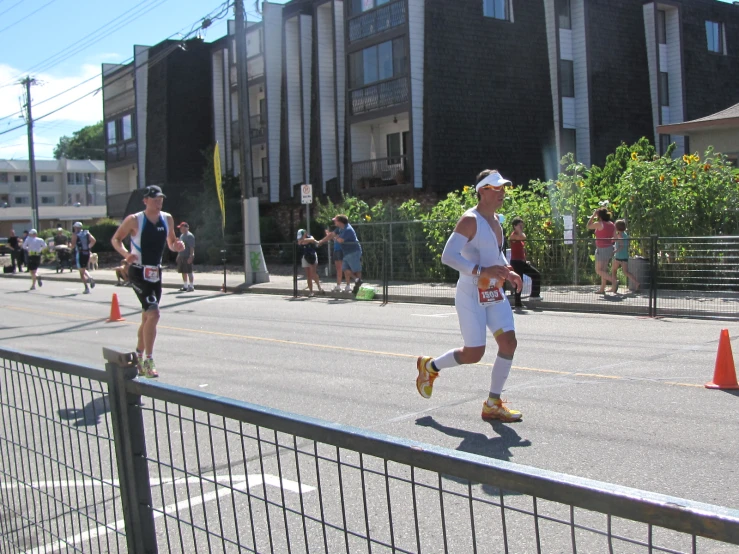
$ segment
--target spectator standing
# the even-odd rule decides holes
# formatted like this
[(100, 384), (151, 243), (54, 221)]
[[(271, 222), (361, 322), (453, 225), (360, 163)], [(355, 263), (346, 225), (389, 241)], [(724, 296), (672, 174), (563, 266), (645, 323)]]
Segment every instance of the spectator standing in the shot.
[(17, 271), (21, 273), (24, 259), (23, 257), (22, 240), (16, 236), (14, 229), (11, 228), (8, 244), (11, 249), (11, 264), (13, 267), (13, 272)]
[(297, 235), (298, 244), (301, 250), (301, 265), (305, 271), (309, 292), (309, 296), (314, 296), (313, 287), (314, 281), (317, 286), (319, 292), (323, 292), (318, 275), (317, 266), (318, 259), (316, 250), (319, 245), (319, 241), (307, 233), (304, 229), (299, 229)]
[(96, 240), (89, 231), (84, 230), (81, 222), (75, 222), (73, 225), (73, 231), (71, 241), (71, 249), (75, 256), (76, 267), (79, 271), (80, 278), (83, 283), (85, 288), (83, 294), (90, 294), (90, 288), (95, 288), (95, 282), (87, 270), (90, 257), (91, 248), (95, 245)]
[(616, 234), (616, 244), (612, 266), (613, 287), (610, 292), (617, 293), (619, 284), (618, 279), (617, 272), (620, 267), (627, 278), (631, 280), (635, 290), (640, 289), (640, 284), (636, 277), (628, 271), (629, 252), (630, 240), (629, 236), (626, 231), (626, 223), (624, 219), (620, 219), (615, 222)]
[[(362, 284), (362, 270), (361, 263), (362, 249), (357, 237), (356, 232), (350, 224), (347, 216), (343, 214), (339, 214), (332, 219), (338, 228), (334, 233), (334, 238), (341, 246), (343, 253), (342, 270), (347, 283), (344, 292), (352, 292), (355, 296)], [(349, 287), (352, 280), (354, 280), (354, 285), (353, 290)]]
[(595, 210), (591, 216), (587, 224), (587, 228), (595, 231), (595, 242), (596, 246), (595, 257), (595, 268), (596, 272), (601, 278), (601, 285), (599, 290), (599, 294), (604, 294), (606, 290), (607, 281), (614, 281), (612, 277), (608, 272), (608, 265), (614, 253), (615, 234), (616, 230), (614, 223), (610, 221), (611, 217), (606, 207), (602, 207)]
[[(526, 236), (524, 232), (524, 223), (523, 219), (519, 217), (515, 217), (512, 221), (512, 231), (509, 237), (511, 252), (511, 258), (510, 263), (514, 271), (521, 276), (528, 275), (532, 281), (531, 293), (529, 300), (534, 302), (541, 301), (540, 290), (540, 286), (541, 276), (539, 271), (526, 260), (525, 247)], [(521, 298), (521, 291), (515, 291), (514, 296), (515, 300), (514, 307), (522, 307)]]
[(63, 246), (68, 246), (69, 240), (64, 233), (62, 227), (58, 227), (56, 235), (53, 236), (54, 242), (54, 247)]
[[(29, 259), (28, 251), (24, 248), (22, 248), (23, 260), (23, 262), (26, 267), (26, 272), (30, 272), (29, 271), (28, 265)], [(24, 230), (21, 239), (21, 244), (24, 245), (26, 240), (29, 236), (29, 232), (28, 230)]]
[(32, 280), (32, 285), (30, 290), (36, 290), (36, 283), (37, 281), (40, 288), (44, 285), (40, 276), (37, 277), (37, 271), (40, 265), (42, 252), (46, 249), (46, 244), (44, 240), (38, 237), (36, 229), (32, 229), (28, 232), (28, 236), (23, 243), (23, 251), (28, 255), (27, 270), (30, 272)]
[(176, 260), (177, 270), (182, 275), (183, 285), (180, 291), (185, 292), (194, 292), (194, 283), (193, 266), (195, 250), (195, 238), (189, 229), (189, 223), (183, 222), (178, 225), (180, 232), (180, 239), (185, 245), (185, 250), (178, 252)]
[[(336, 274), (336, 285), (332, 290), (332, 292), (341, 292), (342, 288), (342, 282), (344, 278), (343, 265), (343, 250), (341, 245), (342, 244), (335, 240), (335, 235), (327, 228), (325, 231), (325, 238), (319, 241), (319, 246), (328, 240), (333, 239), (333, 258)], [(350, 284), (347, 280), (347, 288), (349, 288)]]

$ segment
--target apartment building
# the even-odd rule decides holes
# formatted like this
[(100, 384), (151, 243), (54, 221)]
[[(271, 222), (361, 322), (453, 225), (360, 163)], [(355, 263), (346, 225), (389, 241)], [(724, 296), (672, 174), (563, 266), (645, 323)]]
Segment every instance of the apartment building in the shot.
[(202, 177), (207, 161), (203, 153), (212, 145), (213, 127), (211, 86), (210, 46), (198, 38), (184, 42), (167, 40), (153, 46), (134, 46), (134, 60), (128, 64), (103, 64), (103, 97), (108, 187), (108, 212), (110, 217), (121, 218), (140, 209), (141, 199), (137, 191), (149, 185), (160, 185), (167, 195), (167, 209), (176, 216), (188, 210), (193, 196), (200, 192)]
[[(57, 160), (35, 160), (36, 186), (39, 214), (39, 225), (41, 229), (56, 227), (59, 222), (83, 221), (106, 217), (106, 195), (105, 162), (98, 160), (69, 160), (64, 158)], [(31, 219), (31, 195), (30, 168), (28, 160), (0, 160), (0, 234), (6, 235), (10, 228), (27, 228)]]

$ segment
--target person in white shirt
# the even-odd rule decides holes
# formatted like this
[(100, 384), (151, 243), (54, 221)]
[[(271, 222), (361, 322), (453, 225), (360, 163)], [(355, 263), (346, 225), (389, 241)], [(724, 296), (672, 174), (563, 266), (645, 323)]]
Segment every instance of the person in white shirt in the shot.
[(43, 283), (39, 275), (37, 278), (37, 271), (41, 261), (41, 253), (47, 246), (44, 240), (38, 237), (36, 229), (31, 229), (28, 236), (23, 243), (22, 249), (28, 253), (28, 261), (27, 266), (32, 278), (32, 285), (30, 290), (36, 290), (36, 283), (37, 281), (40, 288), (43, 284)]

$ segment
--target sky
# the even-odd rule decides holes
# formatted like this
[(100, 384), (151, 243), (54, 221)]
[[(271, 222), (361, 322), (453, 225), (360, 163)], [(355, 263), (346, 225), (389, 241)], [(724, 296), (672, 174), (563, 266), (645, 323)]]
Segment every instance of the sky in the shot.
[[(34, 119), (54, 111), (101, 86), (100, 72), (102, 63), (127, 63), (133, 55), (133, 45), (154, 45), (177, 33), (186, 34), (199, 25), (203, 18), (224, 6), (224, 0), (0, 0), (0, 134), (0, 159), (28, 159), (28, 144), (25, 123), (18, 112), (26, 88), (17, 82), (29, 74), (39, 84), (32, 87), (32, 112)], [(34, 151), (37, 159), (53, 159), (53, 150), (61, 137), (102, 120), (102, 93), (92, 94), (34, 123)], [(207, 42), (213, 42), (226, 34), (226, 18), (215, 22), (202, 35)], [(244, 0), (248, 20), (259, 20), (253, 0)], [(50, 98), (85, 81), (89, 81), (56, 98)], [(228, 8), (229, 18), (233, 20), (233, 8)], [(285, 4), (287, 0), (271, 0)]]
[[(71, 136), (73, 132), (102, 120), (102, 94), (91, 93), (102, 84), (99, 75), (102, 63), (127, 63), (132, 55), (134, 45), (154, 45), (173, 35), (188, 33), (207, 15), (216, 11), (225, 4), (220, 0), (0, 0), (0, 134), (0, 159), (28, 159), (27, 137), (24, 122), (20, 117), (20, 99), (25, 91), (17, 82), (28, 74), (39, 83), (32, 88), (32, 107), (34, 119), (59, 110), (34, 124), (34, 148), (37, 159), (52, 159), (52, 152), (60, 137)], [(203, 35), (208, 43), (226, 35), (226, 23), (224, 19), (214, 23)], [(259, 20), (253, 0), (244, 0), (249, 20)], [(64, 105), (88, 93), (85, 98), (62, 109)], [(51, 99), (69, 88), (79, 84), (75, 89)], [(272, 0), (279, 4), (288, 0)]]

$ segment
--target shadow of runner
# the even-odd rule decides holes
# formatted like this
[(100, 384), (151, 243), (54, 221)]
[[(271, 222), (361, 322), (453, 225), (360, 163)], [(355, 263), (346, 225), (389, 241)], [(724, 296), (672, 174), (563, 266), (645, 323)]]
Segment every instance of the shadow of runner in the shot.
[[(431, 416), (426, 416), (416, 420), (416, 425), (433, 428), (450, 436), (463, 439), (456, 449), (457, 450), (510, 462), (512, 456), (511, 447), (527, 447), (532, 445), (530, 440), (521, 438), (515, 430), (510, 426), (498, 421), (489, 421), (489, 423), (498, 436), (489, 437), (485, 434), (465, 430), (441, 424)], [(496, 496), (502, 493), (506, 495), (514, 495), (519, 494), (514, 491), (501, 490), (491, 485), (482, 485), (482, 489), (485, 493)], [(448, 475), (443, 476), (458, 483), (467, 484), (467, 480), (461, 479)]]
[(75, 420), (74, 427), (91, 426), (98, 426), (101, 422), (101, 415), (110, 412), (110, 407), (109, 396), (105, 394), (89, 402), (81, 409), (62, 409), (58, 410), (58, 414), (61, 419), (68, 421)]

